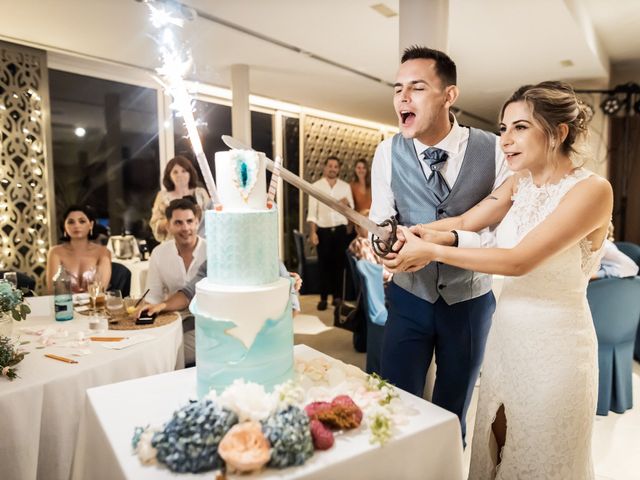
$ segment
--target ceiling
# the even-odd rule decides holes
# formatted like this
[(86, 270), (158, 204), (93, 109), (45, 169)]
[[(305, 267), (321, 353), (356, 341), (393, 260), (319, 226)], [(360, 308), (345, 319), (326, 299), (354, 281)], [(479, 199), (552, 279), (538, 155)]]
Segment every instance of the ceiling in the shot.
[[(185, 4), (206, 16), (215, 18), (381, 80), (377, 81), (357, 74), (209, 19), (197, 17), (184, 27), (184, 39), (192, 50), (194, 61), (193, 79), (218, 86), (229, 87), (231, 64), (250, 65), (251, 93), (292, 103), (387, 124), (396, 124), (391, 104), (391, 86), (398, 63), (400, 23), (399, 16), (385, 17), (371, 8), (378, 0), (182, 0)], [(458, 65), (461, 108), (493, 123), (500, 103), (518, 86), (547, 79), (566, 79), (584, 86), (600, 87), (608, 85), (611, 65), (640, 65), (640, 5), (638, 0), (531, 0), (449, 0), (449, 53)], [(158, 66), (158, 55), (146, 6), (134, 0), (0, 0), (2, 15), (0, 39), (136, 66), (151, 70)], [(382, 0), (392, 11), (399, 12), (401, 0)]]

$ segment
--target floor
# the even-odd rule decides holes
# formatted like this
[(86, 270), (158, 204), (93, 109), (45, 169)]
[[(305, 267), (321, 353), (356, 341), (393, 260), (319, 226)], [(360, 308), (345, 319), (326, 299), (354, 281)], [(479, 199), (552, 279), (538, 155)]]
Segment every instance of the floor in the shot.
[[(634, 408), (621, 415), (612, 413), (605, 417), (597, 416), (593, 436), (593, 452), (596, 480), (639, 480), (640, 472), (640, 363), (634, 362), (633, 384)], [(366, 360), (365, 354), (357, 353), (353, 348), (350, 332), (335, 328), (317, 335), (295, 335), (295, 343), (302, 343), (347, 363), (363, 368)], [(329, 326), (333, 325), (333, 310), (330, 306), (326, 311), (320, 312), (315, 309), (320, 298), (316, 295), (301, 296), (302, 313), (316, 315), (322, 322)], [(477, 405), (477, 385), (468, 414), (468, 443), (470, 444)], [(464, 453), (465, 468), (468, 469), (470, 458), (470, 447)]]

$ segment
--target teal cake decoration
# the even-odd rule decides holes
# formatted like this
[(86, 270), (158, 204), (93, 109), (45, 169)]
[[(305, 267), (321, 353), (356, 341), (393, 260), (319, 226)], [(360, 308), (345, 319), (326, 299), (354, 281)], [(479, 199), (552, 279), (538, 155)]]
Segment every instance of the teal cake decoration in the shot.
[(235, 186), (239, 190), (242, 197), (246, 203), (251, 192), (255, 186), (258, 178), (258, 173), (259, 161), (256, 155), (247, 156), (237, 153), (232, 157), (235, 164), (233, 181)]
[(231, 321), (218, 320), (199, 312), (196, 296), (190, 307), (195, 316), (197, 380), (197, 394), (200, 399), (213, 389), (220, 393), (236, 379), (241, 378), (248, 382), (254, 382), (262, 385), (268, 390), (272, 390), (274, 386), (293, 378), (294, 369), (293, 352), (293, 330), (291, 301), (288, 302), (281, 316), (275, 319), (267, 319), (250, 348), (246, 348), (241, 341), (227, 334), (226, 331), (234, 327), (235, 323)]

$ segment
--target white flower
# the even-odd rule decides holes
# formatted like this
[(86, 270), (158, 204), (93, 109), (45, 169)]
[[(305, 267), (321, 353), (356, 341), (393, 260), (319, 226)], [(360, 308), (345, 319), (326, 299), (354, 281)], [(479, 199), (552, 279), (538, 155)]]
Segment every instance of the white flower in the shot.
[(278, 408), (293, 405), (300, 406), (304, 404), (305, 400), (305, 391), (300, 385), (293, 381), (291, 380), (278, 385), (274, 388), (273, 395)]
[(250, 382), (246, 384), (243, 380), (237, 379), (220, 395), (210, 394), (207, 397), (216, 402), (221, 406), (226, 408), (234, 412), (238, 415), (240, 422), (251, 420), (259, 421), (267, 418), (270, 414), (274, 412), (277, 404), (275, 397), (267, 393), (262, 385)]

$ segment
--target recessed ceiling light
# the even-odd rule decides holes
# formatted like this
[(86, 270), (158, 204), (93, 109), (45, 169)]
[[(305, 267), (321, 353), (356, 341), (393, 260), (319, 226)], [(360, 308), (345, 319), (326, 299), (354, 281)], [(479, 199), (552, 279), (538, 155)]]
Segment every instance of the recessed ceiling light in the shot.
[(563, 67), (570, 67), (574, 66), (574, 62), (570, 59), (560, 60), (560, 65)]
[(372, 9), (384, 16), (388, 18), (390, 18), (398, 15), (399, 14), (385, 4), (383, 3), (379, 3), (371, 6)]
[(86, 130), (82, 127), (76, 127), (74, 131), (74, 134), (78, 137), (84, 137), (86, 133)]

